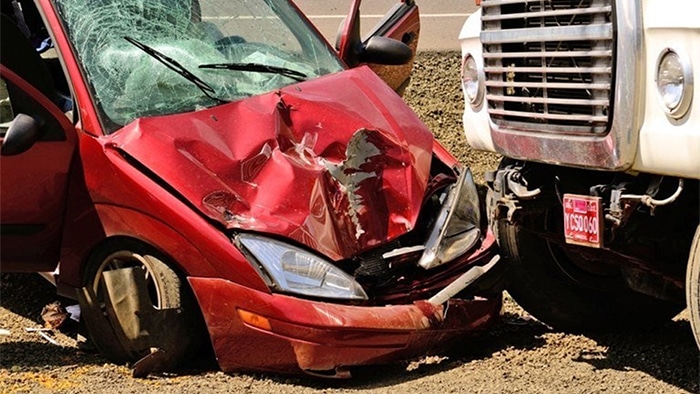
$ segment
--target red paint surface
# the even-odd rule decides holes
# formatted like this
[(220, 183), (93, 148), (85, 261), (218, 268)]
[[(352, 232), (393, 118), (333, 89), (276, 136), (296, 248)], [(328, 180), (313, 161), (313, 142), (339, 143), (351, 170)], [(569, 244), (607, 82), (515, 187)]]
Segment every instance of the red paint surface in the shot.
[[(231, 229), (252, 230), (289, 237), (335, 260), (345, 258), (394, 238), (413, 228), (422, 203), (429, 174), (433, 137), (411, 110), (367, 68), (359, 68), (292, 86), (282, 90), (198, 112), (137, 120), (116, 133), (110, 146), (126, 153), (161, 178), (204, 214)], [(366, 141), (364, 145), (382, 152), (366, 159), (358, 166), (347, 165), (358, 152), (348, 148), (349, 141), (358, 137)], [(340, 180), (328, 170), (334, 166), (350, 179), (359, 179), (354, 186)], [(356, 186), (355, 198), (361, 201), (359, 209), (353, 209), (349, 189)], [(353, 214), (359, 219), (359, 227), (352, 219)]]
[[(415, 357), (441, 348), (452, 340), (479, 328), (484, 329), (497, 319), (501, 305), (500, 299), (474, 301), (450, 300), (445, 317), (443, 307), (419, 301), (412, 304), (375, 307), (365, 307), (333, 304), (296, 298), (283, 295), (257, 292), (221, 279), (189, 278), (190, 282), (197, 296), (208, 326), (219, 364), (225, 372), (243, 370), (265, 370), (278, 372), (323, 371), (356, 365), (382, 363)], [(270, 320), (272, 331), (265, 331), (247, 325), (238, 318), (236, 307), (265, 316)]]
[[(292, 372), (303, 370), (324, 370), (412, 357), (443, 346), (457, 336), (486, 326), (499, 316), (500, 299), (485, 301), (450, 301), (447, 311), (422, 301), (455, 279), (471, 265), (485, 263), (495, 253), (493, 237), (488, 233), (478, 249), (448, 267), (424, 272), (372, 301), (396, 304), (391, 306), (353, 306), (313, 301), (272, 293), (255, 270), (231, 241), (227, 232), (250, 230), (294, 241), (337, 261), (399, 237), (415, 227), (423, 200), (436, 186), (428, 183), (433, 155), (449, 167), (457, 161), (435, 141), (425, 126), (398, 96), (365, 67), (309, 81), (249, 99), (191, 113), (140, 119), (109, 136), (103, 134), (90, 94), (70, 47), (48, 0), (40, 1), (70, 78), (82, 122), (67, 127), (77, 157), (69, 171), (60, 174), (68, 189), (60, 239), (61, 285), (82, 287), (84, 266), (91, 252), (105, 241), (121, 237), (135, 238), (158, 249), (188, 276), (206, 320), (219, 363), (225, 371), (250, 369)], [(239, 320), (236, 307), (269, 318), (273, 332), (247, 326)], [(449, 176), (433, 183), (448, 182)]]

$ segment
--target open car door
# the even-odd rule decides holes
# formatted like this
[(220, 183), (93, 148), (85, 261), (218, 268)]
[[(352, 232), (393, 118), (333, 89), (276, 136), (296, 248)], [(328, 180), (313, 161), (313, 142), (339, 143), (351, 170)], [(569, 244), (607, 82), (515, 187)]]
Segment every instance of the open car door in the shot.
[(2, 201), (0, 205), (0, 242), (2, 271), (22, 271), (29, 272), (52, 271), (58, 262), (67, 191), (68, 175), (75, 145), (75, 132), (71, 123), (61, 110), (29, 83), (5, 66), (0, 66), (0, 96), (4, 96), (3, 103), (10, 101), (11, 106), (3, 106), (3, 122), (0, 126), (0, 141), (2, 148), (0, 159), (0, 180), (2, 191)]
[(9, 17), (2, 13), (0, 25), (0, 185), (1, 194), (0, 199), (0, 262), (3, 272), (18, 271), (34, 272), (43, 271), (52, 271), (58, 263), (66, 202), (68, 177), (77, 140), (74, 127), (62, 110), (57, 105), (58, 98), (53, 97), (54, 90), (50, 75), (41, 58), (31, 43)]
[[(395, 4), (383, 18), (362, 38), (360, 31), (360, 10), (361, 0), (353, 0), (350, 11), (342, 26), (337, 46), (341, 58), (351, 67), (366, 64), (390, 86), (401, 95), (409, 82), (417, 49), (420, 30), (420, 23), (419, 10), (414, 0), (402, 0)], [(401, 43), (410, 50), (409, 58), (405, 59), (405, 52), (392, 46), (391, 42), (386, 40), (376, 40), (377, 37), (394, 40)]]

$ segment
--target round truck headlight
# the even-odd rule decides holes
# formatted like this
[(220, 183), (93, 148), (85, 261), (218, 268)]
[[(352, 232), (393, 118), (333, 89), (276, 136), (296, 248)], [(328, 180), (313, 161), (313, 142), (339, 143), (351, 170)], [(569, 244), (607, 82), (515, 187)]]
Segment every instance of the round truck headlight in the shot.
[(692, 68), (689, 61), (672, 49), (666, 48), (660, 55), (657, 63), (656, 76), (655, 80), (657, 85), (657, 90), (662, 103), (667, 114), (674, 118), (679, 118), (684, 116), (687, 112), (690, 106), (692, 99), (693, 78), (692, 73)]
[(467, 99), (473, 107), (477, 107), (481, 104), (483, 97), (483, 86), (481, 82), (480, 71), (477, 62), (471, 54), (467, 54), (464, 59), (461, 73), (463, 90)]

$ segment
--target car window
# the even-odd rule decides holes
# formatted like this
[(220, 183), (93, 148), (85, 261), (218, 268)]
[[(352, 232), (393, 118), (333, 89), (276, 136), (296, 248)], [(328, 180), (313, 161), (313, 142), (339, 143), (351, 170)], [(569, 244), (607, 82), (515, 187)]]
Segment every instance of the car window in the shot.
[(7, 88), (7, 85), (4, 80), (0, 80), (0, 135), (4, 136), (11, 122), (14, 118), (14, 116), (11, 105)]
[(11, 125), (15, 116), (21, 113), (32, 117), (40, 121), (40, 141), (64, 141), (66, 138), (65, 133), (61, 125), (48, 110), (26, 92), (3, 78), (0, 84), (0, 136), (4, 136)]
[(271, 91), (290, 84), (343, 70), (337, 57), (285, 0), (107, 0), (95, 1), (73, 0), (54, 0), (102, 115), (108, 133), (139, 117), (190, 111)]

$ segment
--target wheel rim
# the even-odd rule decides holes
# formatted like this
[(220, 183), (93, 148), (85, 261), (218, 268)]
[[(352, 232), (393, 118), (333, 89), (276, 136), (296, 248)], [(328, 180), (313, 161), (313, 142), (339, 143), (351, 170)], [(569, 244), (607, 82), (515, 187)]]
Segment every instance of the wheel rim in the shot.
[(122, 250), (111, 254), (102, 261), (99, 266), (93, 281), (92, 287), (95, 293), (101, 308), (104, 308), (104, 300), (105, 288), (103, 280), (103, 273), (109, 271), (127, 268), (138, 267), (143, 269), (145, 277), (148, 292), (152, 305), (156, 309), (162, 309), (163, 305), (163, 299), (160, 287), (156, 279), (153, 266), (147, 258), (139, 254), (126, 250)]
[(690, 322), (693, 333), (698, 349), (700, 349), (700, 225), (698, 225), (696, 230), (690, 250), (689, 258), (687, 266), (686, 281), (686, 289), (687, 307), (689, 308)]

